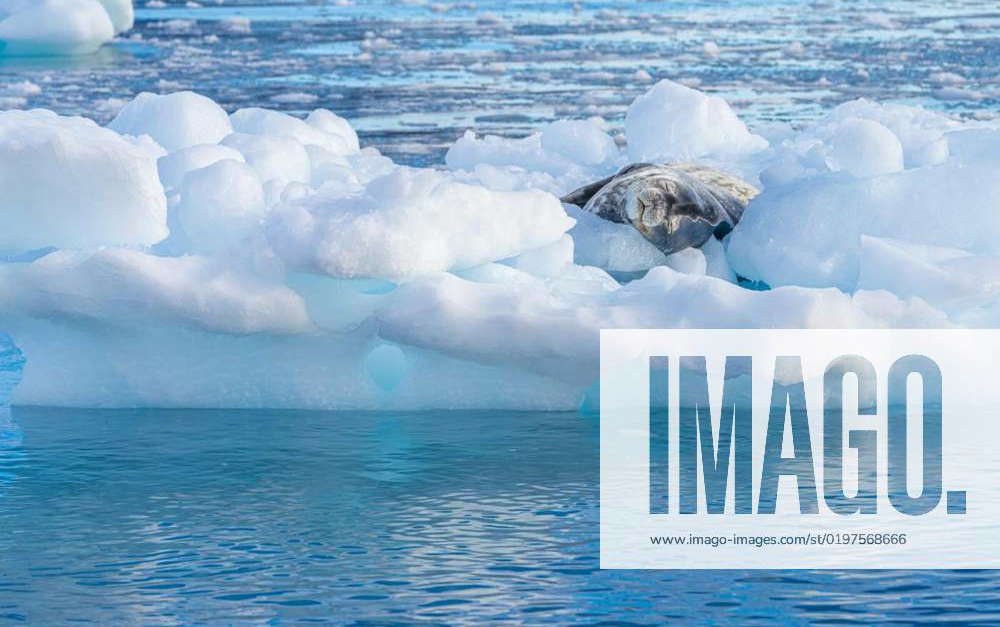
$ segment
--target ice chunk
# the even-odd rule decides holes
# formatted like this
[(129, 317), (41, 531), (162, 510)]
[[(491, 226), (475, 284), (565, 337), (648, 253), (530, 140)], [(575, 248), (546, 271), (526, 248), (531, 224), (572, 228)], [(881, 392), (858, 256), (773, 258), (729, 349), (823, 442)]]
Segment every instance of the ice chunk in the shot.
[(723, 99), (711, 96), (669, 80), (662, 80), (634, 101), (627, 111), (625, 125), (629, 159), (633, 162), (650, 161), (654, 162), (687, 161), (703, 159), (737, 159), (765, 149), (769, 144), (762, 137), (752, 134)]
[(752, 202), (729, 239), (728, 258), (737, 274), (772, 285), (835, 286), (852, 292), (858, 284), (862, 235), (905, 240), (913, 243), (957, 248), (980, 254), (1000, 254), (1000, 214), (993, 209), (1000, 205), (1000, 180), (995, 175), (995, 167), (984, 161), (974, 165), (952, 159), (940, 165), (922, 167), (883, 176), (850, 180), (836, 175), (815, 176), (768, 188)]
[(456, 180), (483, 186), (496, 191), (518, 191), (528, 189), (537, 189), (549, 192), (559, 196), (575, 188), (573, 181), (591, 180), (590, 176), (585, 176), (557, 179), (545, 172), (527, 171), (520, 167), (514, 166), (496, 166), (484, 164), (478, 164), (471, 170), (455, 170), (454, 175)]
[(145, 134), (150, 136), (169, 152), (200, 144), (216, 144), (233, 131), (226, 112), (211, 99), (189, 91), (184, 91), (163, 95), (158, 95), (146, 92), (140, 94), (123, 108), (108, 127), (120, 133), (137, 136)]
[(348, 189), (359, 191), (370, 181), (393, 171), (397, 167), (394, 163), (375, 149), (370, 147), (347, 155), (338, 155), (316, 145), (308, 145), (305, 147), (311, 166), (311, 187), (318, 188), (326, 185), (343, 190)]
[(357, 136), (346, 122), (328, 111), (315, 113), (309, 123), (287, 114), (276, 111), (258, 108), (243, 108), (232, 114), (231, 119), (233, 128), (236, 132), (252, 135), (293, 138), (303, 145), (316, 145), (337, 154), (346, 154), (358, 150)]
[(722, 242), (715, 238), (710, 238), (700, 249), (705, 256), (706, 260), (706, 275), (724, 280), (733, 283), (737, 282), (737, 276), (729, 263), (725, 249)]
[(450, 147), (446, 155), (446, 163), (452, 170), (471, 170), (482, 164), (501, 167), (506, 166), (514, 166), (531, 171), (542, 171), (556, 177), (564, 176), (579, 164), (562, 155), (551, 155), (541, 147), (541, 134), (536, 134), (520, 139), (509, 139), (491, 135), (479, 138), (471, 130), (467, 132)]
[(557, 193), (565, 193), (583, 184), (612, 173), (623, 163), (620, 152), (611, 137), (601, 129), (597, 122), (591, 120), (575, 121), (562, 120), (548, 125), (540, 132), (521, 139), (510, 139), (494, 136), (478, 137), (470, 130), (450, 148), (446, 156), (446, 164), (453, 170), (473, 171), (485, 165), (497, 168), (518, 168), (534, 174), (546, 174), (557, 180)]
[(540, 143), (543, 150), (560, 155), (584, 166), (610, 167), (618, 160), (619, 151), (612, 138), (594, 122), (589, 120), (560, 120), (547, 125), (541, 133)]
[(666, 257), (666, 265), (671, 268), (681, 273), (699, 275), (703, 276), (707, 274), (707, 260), (705, 255), (700, 249), (694, 248), (688, 248), (672, 254)]
[(245, 158), (237, 149), (222, 145), (212, 144), (200, 144), (202, 145), (191, 146), (162, 157), (157, 162), (160, 179), (165, 189), (171, 189), (180, 185), (187, 173), (213, 164), (219, 161), (227, 159), (245, 163)]
[(540, 248), (524, 252), (502, 263), (536, 276), (545, 277), (557, 277), (565, 273), (573, 263), (574, 257), (574, 241), (569, 235), (563, 235), (558, 241)]
[(52, 111), (0, 111), (0, 225), (0, 251), (21, 251), (53, 246), (87, 248), (105, 245), (128, 244), (149, 245), (167, 236), (165, 196), (158, 178), (156, 160), (145, 149), (86, 119), (56, 116)]
[[(961, 127), (959, 123), (942, 114), (915, 107), (893, 104), (879, 104), (862, 98), (839, 105), (833, 110), (824, 121), (820, 123), (819, 128), (830, 127), (836, 128), (840, 123), (853, 119), (869, 120), (877, 122), (890, 130), (900, 142), (902, 147), (905, 167), (910, 168), (941, 163), (948, 157), (948, 147), (944, 137), (944, 133)], [(807, 130), (806, 134), (816, 134)]]
[(266, 182), (276, 179), (287, 182), (292, 181), (307, 183), (311, 181), (312, 177), (310, 158), (304, 146), (297, 140), (289, 136), (274, 136), (254, 135), (237, 132), (230, 135), (222, 141), (223, 145), (239, 151), (244, 157), (248, 165), (256, 171), (261, 181)]
[(371, 182), (362, 193), (345, 195), (345, 189), (325, 187), (316, 195), (276, 208), (268, 219), (267, 236), (276, 253), (293, 267), (344, 278), (381, 278), (398, 281), (437, 271), (466, 268), (513, 256), (557, 241), (573, 224), (555, 197), (541, 191), (499, 192), (454, 181), (449, 175), (434, 171), (402, 168)]
[(951, 131), (945, 135), (949, 152), (957, 161), (972, 165), (988, 163), (1000, 166), (1000, 128), (968, 128)]
[(25, 360), (23, 355), (10, 337), (4, 333), (0, 331), (0, 408), (8, 405), (13, 390), (20, 381)]
[(311, 186), (317, 188), (328, 182), (350, 187), (361, 187), (361, 181), (350, 161), (343, 155), (336, 154), (324, 148), (314, 145), (304, 146), (310, 167)]
[(291, 92), (287, 93), (279, 94), (270, 97), (269, 101), (281, 104), (310, 104), (316, 102), (319, 98), (317, 95), (303, 92)]
[[(1000, 142), (990, 138), (994, 130), (962, 124), (941, 115), (899, 105), (879, 105), (861, 100), (840, 105), (826, 118), (781, 143), (769, 165), (760, 176), (766, 190), (753, 201), (729, 240), (728, 255), (733, 268), (741, 275), (773, 285), (836, 286), (846, 290), (857, 289), (862, 266), (862, 236), (902, 240), (912, 244), (958, 248), (977, 255), (999, 254), (1000, 219), (992, 209), (1000, 203), (1000, 181), (990, 173), (1000, 160)], [(868, 258), (885, 260), (875, 243), (869, 242)], [(870, 269), (866, 282), (875, 280)]]
[[(97, 0), (0, 0), (0, 55), (22, 56), (43, 55), (68, 55), (93, 53), (119, 31), (102, 2)], [(114, 9), (115, 17), (122, 19), (118, 0), (105, 0)]]
[(949, 158), (949, 145), (946, 134), (962, 125), (942, 115), (903, 105), (881, 105), (861, 99), (840, 105), (826, 117), (796, 134), (786, 135), (775, 148), (775, 154), (760, 178), (765, 185), (771, 187), (818, 174), (840, 171), (855, 177), (875, 176), (897, 172), (903, 169), (944, 163)]
[(663, 253), (647, 240), (631, 225), (616, 223), (603, 219), (572, 205), (564, 205), (568, 214), (577, 221), (569, 233), (574, 240), (575, 250), (575, 263), (582, 265), (599, 267), (612, 272), (631, 273), (645, 271), (652, 267), (666, 264), (666, 258)]
[(842, 123), (833, 137), (829, 160), (829, 164), (834, 171), (846, 171), (857, 177), (876, 176), (901, 171), (903, 167), (903, 148), (898, 138), (885, 126), (875, 121), (853, 118)]
[(360, 149), (358, 137), (355, 131), (347, 120), (326, 109), (316, 109), (309, 114), (306, 120), (307, 124), (328, 134), (338, 136), (343, 139), (349, 151), (355, 151)]
[(456, 270), (452, 274), (469, 281), (484, 283), (508, 283), (537, 284), (541, 279), (522, 270), (500, 263), (489, 263), (464, 270)]
[(234, 16), (230, 17), (227, 17), (220, 20), (220, 25), (223, 29), (232, 33), (241, 34), (248, 34), (252, 33), (252, 22), (249, 17), (241, 16)]
[(180, 202), (176, 209), (177, 223), (188, 244), (188, 250), (199, 252), (214, 253), (224, 252), (252, 233), (261, 222), (265, 214), (265, 201), (264, 190), (255, 172), (247, 165), (231, 159), (225, 159), (186, 175), (180, 188)]
[(865, 290), (887, 290), (903, 298), (918, 297), (943, 310), (960, 315), (973, 308), (995, 303), (1000, 295), (1000, 255), (975, 255), (960, 249), (915, 244), (893, 239), (862, 236), (858, 288)]

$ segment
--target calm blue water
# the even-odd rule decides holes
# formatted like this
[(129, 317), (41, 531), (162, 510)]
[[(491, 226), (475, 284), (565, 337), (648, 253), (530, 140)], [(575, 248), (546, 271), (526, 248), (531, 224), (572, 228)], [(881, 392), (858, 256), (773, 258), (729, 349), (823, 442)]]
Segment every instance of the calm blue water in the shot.
[(569, 413), (454, 413), (372, 414), (224, 411), (94, 411), (17, 408), (0, 419), (0, 620), (46, 625), (70, 622), (169, 624), (329, 621), (340, 623), (488, 622), (661, 624), (666, 621), (712, 625), (1000, 623), (1000, 575), (989, 571), (896, 572), (886, 571), (822, 572), (598, 571), (598, 419)]

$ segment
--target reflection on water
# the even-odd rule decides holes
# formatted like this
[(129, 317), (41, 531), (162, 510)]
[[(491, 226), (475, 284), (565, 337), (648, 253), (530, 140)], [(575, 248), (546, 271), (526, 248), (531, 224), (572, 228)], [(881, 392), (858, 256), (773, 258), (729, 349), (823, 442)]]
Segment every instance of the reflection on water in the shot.
[(11, 408), (0, 406), (0, 500), (6, 496), (8, 486), (17, 478), (17, 472), (23, 465), (25, 458), (23, 446), (23, 433), (18, 425), (11, 416)]
[(307, 619), (364, 620), (375, 622), (539, 621), (592, 623), (612, 619), (641, 625), (673, 619), (712, 624), (869, 624), (895, 620), (908, 623), (965, 621), (996, 624), (1000, 619), (1000, 577), (990, 572), (598, 571), (598, 419), (567, 413), (357, 413), (177, 411), (90, 411), (17, 408), (0, 422), (0, 617), (47, 625), (74, 619), (145, 624)]

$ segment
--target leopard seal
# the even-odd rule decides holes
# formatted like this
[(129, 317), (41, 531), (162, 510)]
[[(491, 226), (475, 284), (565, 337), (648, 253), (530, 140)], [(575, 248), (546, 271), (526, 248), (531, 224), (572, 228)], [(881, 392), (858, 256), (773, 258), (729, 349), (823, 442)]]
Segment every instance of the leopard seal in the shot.
[(720, 239), (735, 227), (751, 199), (759, 193), (758, 189), (734, 176), (702, 165), (691, 163), (673, 163), (667, 164), (637, 163), (626, 166), (614, 175), (580, 188), (561, 198), (562, 202), (575, 205), (606, 220), (632, 225), (650, 242), (665, 254), (671, 254), (690, 247), (700, 247), (713, 235)]

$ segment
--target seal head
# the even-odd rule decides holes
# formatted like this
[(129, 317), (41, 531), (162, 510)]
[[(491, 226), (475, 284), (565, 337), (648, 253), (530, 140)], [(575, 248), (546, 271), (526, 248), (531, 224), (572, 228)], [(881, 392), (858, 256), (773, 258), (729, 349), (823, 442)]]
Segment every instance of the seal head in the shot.
[(613, 176), (581, 188), (562, 198), (563, 202), (576, 205), (607, 220), (631, 225), (666, 255), (691, 247), (700, 247), (713, 235), (723, 238), (737, 223), (750, 199), (758, 193), (757, 189), (729, 174), (694, 164), (676, 164), (660, 165), (641, 163), (627, 166)]

